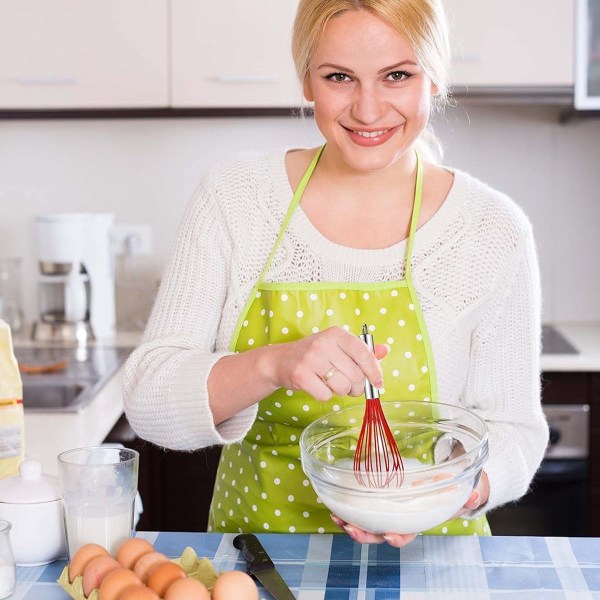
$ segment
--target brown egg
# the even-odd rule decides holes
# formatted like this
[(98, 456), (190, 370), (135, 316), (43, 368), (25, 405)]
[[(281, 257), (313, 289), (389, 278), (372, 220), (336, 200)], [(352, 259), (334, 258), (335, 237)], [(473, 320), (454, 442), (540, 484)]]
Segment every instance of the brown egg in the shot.
[[(210, 594), (205, 586), (199, 581), (195, 579), (188, 577), (187, 578), (174, 581), (168, 588), (164, 596), (164, 600), (211, 600)], [(243, 600), (241, 597), (239, 600)]]
[(116, 560), (106, 554), (105, 556), (97, 556), (90, 561), (86, 566), (83, 572), (83, 591), (86, 597), (88, 597), (93, 589), (99, 588), (104, 578), (113, 570), (121, 568), (121, 566)]
[(132, 569), (138, 559), (145, 554), (154, 551), (154, 547), (146, 540), (142, 538), (131, 538), (120, 544), (115, 556), (116, 560), (125, 568)]
[(149, 571), (155, 566), (169, 561), (168, 557), (161, 553), (157, 552), (150, 552), (141, 556), (136, 562), (133, 568), (133, 571), (145, 585)]
[[(134, 585), (128, 587), (124, 590), (118, 595), (117, 600), (160, 600), (159, 596), (152, 590), (144, 585)], [(185, 600), (185, 598), (180, 599)]]
[(97, 556), (109, 556), (108, 552), (105, 548), (98, 544), (90, 543), (82, 546), (76, 551), (72, 558), (68, 568), (68, 573), (70, 582), (74, 581), (75, 577), (82, 575), (86, 565), (94, 558)]
[(223, 572), (217, 579), (212, 590), (212, 600), (231, 600), (235, 598), (235, 600), (258, 600), (258, 590), (252, 578), (242, 571), (231, 571), (227, 572)]
[(163, 597), (170, 585), (178, 579), (182, 579), (187, 577), (185, 571), (178, 565), (172, 562), (158, 564), (148, 572), (146, 584), (161, 597)]
[(99, 592), (99, 600), (117, 600), (119, 594), (129, 587), (135, 584), (141, 584), (139, 578), (130, 570), (122, 567), (117, 569), (116, 569), (105, 576), (100, 585)]

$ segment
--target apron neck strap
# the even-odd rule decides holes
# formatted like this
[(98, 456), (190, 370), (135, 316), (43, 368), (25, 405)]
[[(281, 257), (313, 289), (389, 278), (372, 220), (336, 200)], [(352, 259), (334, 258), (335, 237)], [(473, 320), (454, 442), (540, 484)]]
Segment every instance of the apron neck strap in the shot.
[[(319, 160), (325, 146), (323, 145), (318, 150), (309, 165), (298, 185), (281, 226), (278, 236), (255, 287), (259, 286), (268, 271), (295, 209), (299, 202)], [(417, 167), (413, 207), (407, 244), (406, 257), (405, 276), (408, 281), (411, 281), (411, 271), (412, 253), (415, 234), (418, 223), (422, 198), (423, 169), (420, 155), (416, 151)]]
[(421, 159), (419, 153), (416, 151), (417, 167), (413, 206), (410, 226), (405, 259), (405, 277), (410, 283), (412, 280), (411, 268), (413, 246), (419, 218), (422, 200), (423, 168)]
[(258, 285), (262, 282), (269, 269), (286, 229), (295, 209), (299, 202), (310, 179), (319, 160), (325, 146), (323, 145), (318, 150), (309, 165), (298, 185), (281, 226), (278, 236), (267, 261), (262, 271), (258, 280)]

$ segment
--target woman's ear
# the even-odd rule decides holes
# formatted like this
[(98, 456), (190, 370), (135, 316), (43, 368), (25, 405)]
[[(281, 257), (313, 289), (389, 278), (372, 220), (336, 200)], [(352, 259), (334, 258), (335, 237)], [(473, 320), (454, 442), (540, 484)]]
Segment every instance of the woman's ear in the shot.
[(303, 88), (303, 94), (305, 98), (308, 102), (313, 102), (314, 98), (314, 96), (312, 90), (312, 86), (310, 80), (309, 74), (307, 73), (304, 79)]

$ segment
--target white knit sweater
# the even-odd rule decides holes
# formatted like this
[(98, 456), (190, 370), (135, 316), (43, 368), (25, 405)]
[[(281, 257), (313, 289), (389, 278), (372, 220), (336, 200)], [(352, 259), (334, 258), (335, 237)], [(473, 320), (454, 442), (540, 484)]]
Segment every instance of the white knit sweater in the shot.
[[(479, 414), (490, 426), (490, 456), (485, 468), (491, 485), (487, 510), (524, 494), (542, 458), (547, 440), (547, 427), (540, 404), (539, 362), (540, 340), (540, 286), (536, 253), (530, 224), (523, 212), (509, 199), (464, 172), (453, 170), (455, 177), (449, 195), (437, 213), (416, 232), (412, 273), (430, 336), (437, 373), (440, 401), (460, 404)], [(254, 405), (215, 427), (208, 404), (207, 379), (213, 364), (226, 354), (241, 310), (268, 257), (293, 194), (285, 170), (285, 149), (262, 154), (250, 154), (219, 164), (205, 176), (188, 207), (142, 343), (131, 356), (126, 367), (124, 391), (127, 418), (140, 437), (169, 448), (189, 450), (238, 441), (247, 433), (257, 413)], [(268, 281), (382, 281), (404, 277), (405, 241), (381, 250), (350, 249), (333, 243), (321, 235), (298, 206), (267, 276)]]

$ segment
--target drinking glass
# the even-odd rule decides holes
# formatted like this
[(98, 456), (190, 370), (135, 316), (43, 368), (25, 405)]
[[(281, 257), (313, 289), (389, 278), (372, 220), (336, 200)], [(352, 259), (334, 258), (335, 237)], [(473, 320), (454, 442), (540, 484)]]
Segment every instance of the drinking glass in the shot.
[(114, 555), (120, 544), (131, 536), (133, 525), (134, 505), (137, 489), (139, 462), (139, 455), (137, 451), (121, 447), (100, 446), (67, 450), (58, 455), (59, 473), (63, 490), (62, 498), (68, 551), (71, 558), (80, 547), (87, 543), (98, 543)]
[(9, 536), (12, 525), (9, 521), (0, 520), (0, 599), (8, 598), (12, 595), (15, 589), (16, 581), (16, 567)]

